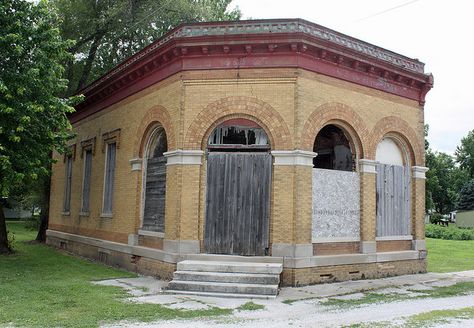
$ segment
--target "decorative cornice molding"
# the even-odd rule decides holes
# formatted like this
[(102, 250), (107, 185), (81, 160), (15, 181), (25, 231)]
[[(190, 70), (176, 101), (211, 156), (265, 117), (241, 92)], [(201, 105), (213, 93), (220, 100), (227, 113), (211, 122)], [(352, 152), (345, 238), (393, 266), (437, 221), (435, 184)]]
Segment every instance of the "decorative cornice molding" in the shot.
[(94, 137), (81, 141), (80, 146), (81, 144), (81, 158), (83, 158), (84, 152), (84, 151), (89, 149), (92, 151), (92, 155), (95, 155), (96, 145), (96, 137)]
[(119, 149), (120, 147), (120, 139), (121, 129), (119, 128), (109, 132), (103, 133), (102, 138), (102, 152), (106, 152), (105, 151), (106, 144), (111, 143), (116, 143), (116, 148)]
[(270, 151), (274, 158), (274, 165), (277, 166), (279, 165), (284, 166), (292, 166), (296, 165), (301, 166), (308, 166), (313, 167), (313, 158), (317, 156), (317, 153), (308, 151), (298, 150), (293, 150), (291, 151)]
[(202, 157), (204, 153), (202, 150), (183, 150), (179, 149), (173, 151), (165, 152), (164, 155), (167, 159), (167, 165), (202, 165)]
[(433, 76), (424, 74), (424, 64), (420, 62), (309, 22), (298, 19), (270, 20), (187, 24), (181, 25), (130, 58), (79, 92), (86, 96), (85, 100), (76, 107), (77, 112), (69, 115), (73, 123), (183, 70), (246, 68), (300, 68), (330, 76), (418, 101), (423, 106), (426, 94), (433, 85)]

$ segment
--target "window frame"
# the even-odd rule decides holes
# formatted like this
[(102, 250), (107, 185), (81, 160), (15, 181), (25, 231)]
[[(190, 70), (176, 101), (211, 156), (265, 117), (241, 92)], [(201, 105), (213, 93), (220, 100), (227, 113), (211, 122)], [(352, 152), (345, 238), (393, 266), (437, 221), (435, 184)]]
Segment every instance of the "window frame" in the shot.
[[(114, 189), (116, 161), (117, 142), (114, 140), (106, 142), (105, 148), (105, 153), (104, 178), (103, 187), (102, 206), (101, 217), (106, 218), (113, 218), (113, 203)], [(114, 154), (113, 161), (112, 174), (107, 174), (111, 168), (111, 164), (110, 150), (113, 145), (114, 149)], [(110, 191), (110, 206), (107, 202), (106, 204), (108, 191)]]
[(64, 159), (65, 167), (65, 177), (63, 205), (62, 211), (62, 215), (70, 215), (71, 211), (72, 182), (73, 160), (73, 154), (67, 154), (69, 155), (65, 155)]
[[(93, 151), (90, 147), (83, 150), (83, 173), (82, 178), (81, 201), (81, 209), (79, 215), (82, 216), (89, 216), (90, 212), (90, 201), (91, 197), (90, 196), (92, 176), (92, 169)], [(86, 200), (85, 196), (86, 182), (88, 183), (87, 200), (87, 208), (85, 208), (85, 204)], [(87, 164), (88, 156), (90, 153), (90, 164), (88, 168)], [(88, 176), (87, 173), (87, 169), (89, 169)], [(85, 180), (88, 178), (88, 181)]]

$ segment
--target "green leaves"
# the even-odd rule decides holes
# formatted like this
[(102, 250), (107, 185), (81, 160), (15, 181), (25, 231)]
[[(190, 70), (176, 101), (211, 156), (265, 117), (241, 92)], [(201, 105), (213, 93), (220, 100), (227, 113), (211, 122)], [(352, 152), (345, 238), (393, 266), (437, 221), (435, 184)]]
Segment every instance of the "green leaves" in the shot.
[(74, 110), (71, 105), (78, 99), (63, 99), (58, 96), (64, 92), (67, 82), (63, 77), (64, 70), (62, 63), (69, 55), (67, 50), (71, 43), (62, 39), (58, 26), (58, 18), (50, 4), (44, 1), (37, 3), (19, 0), (3, 0), (0, 5), (0, 24), (2, 28), (0, 39), (0, 193), (5, 197), (14, 188), (48, 173), (45, 167), (50, 167), (52, 150), (62, 150), (70, 134), (70, 125), (66, 115)]
[(70, 81), (67, 94), (73, 94), (114, 67), (121, 62), (160, 37), (174, 27), (185, 22), (231, 20), (236, 20), (240, 18), (240, 13), (238, 9), (231, 11), (226, 10), (232, 0), (164, 0), (160, 1), (148, 0), (137, 1), (121, 0), (100, 0), (96, 1), (80, 0), (76, 1), (64, 0), (52, 0), (58, 9), (60, 17), (60, 29), (64, 38), (75, 40), (75, 45), (69, 45), (69, 52), (75, 56), (67, 60), (67, 68), (66, 75)]

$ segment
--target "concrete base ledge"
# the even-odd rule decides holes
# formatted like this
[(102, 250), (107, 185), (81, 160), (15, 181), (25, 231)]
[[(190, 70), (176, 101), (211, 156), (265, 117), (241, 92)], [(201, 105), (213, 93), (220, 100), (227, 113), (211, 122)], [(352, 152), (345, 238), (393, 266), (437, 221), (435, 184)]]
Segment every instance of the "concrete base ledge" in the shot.
[[(200, 254), (179, 254), (146, 247), (130, 245), (62, 232), (53, 230), (47, 230), (47, 236), (50, 237), (94, 246), (100, 249), (114, 251), (132, 255), (135, 255), (173, 264), (183, 260), (205, 260), (212, 257), (213, 258), (220, 257), (237, 261), (244, 261), (254, 257), (246, 257), (226, 255)], [(413, 251), (382, 252), (366, 254), (348, 254), (319, 256), (289, 257), (285, 256), (283, 260), (283, 268), (303, 268), (333, 266), (341, 265), (371, 263), (422, 259), (420, 256), (420, 251)], [(265, 262), (270, 263), (271, 259), (274, 258), (275, 263), (281, 262), (282, 257), (264, 257), (270, 259)], [(190, 245), (187, 246), (195, 246), (194, 241)]]
[(301, 258), (284, 258), (284, 268), (301, 268), (320, 267), (355, 264), (371, 263), (396, 261), (411, 260), (415, 260), (420, 259), (419, 252), (417, 251), (399, 251), (395, 252), (383, 252), (367, 254), (350, 254), (334, 255), (316, 256)]
[(52, 230), (47, 230), (47, 237), (52, 237), (93, 246), (100, 248), (132, 255), (136, 255), (170, 263), (176, 263), (182, 259), (176, 254), (170, 253), (160, 250), (146, 247), (129, 245), (110, 241), (103, 240), (85, 236), (78, 235)]
[(203, 261), (210, 261), (233, 262), (256, 263), (283, 263), (283, 258), (274, 256), (239, 256), (235, 255), (215, 254), (208, 254), (202, 253), (200, 254), (190, 254), (186, 256), (186, 260)]

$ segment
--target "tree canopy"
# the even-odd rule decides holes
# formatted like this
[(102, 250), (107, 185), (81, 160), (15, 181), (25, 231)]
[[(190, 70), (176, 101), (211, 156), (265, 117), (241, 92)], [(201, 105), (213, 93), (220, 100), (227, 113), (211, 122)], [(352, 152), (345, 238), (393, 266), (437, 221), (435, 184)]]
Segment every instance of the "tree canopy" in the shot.
[(461, 168), (468, 171), (470, 178), (474, 178), (474, 130), (471, 130), (466, 137), (462, 138), (460, 147), (459, 145), (455, 152), (456, 160), (459, 164)]
[(460, 196), (458, 205), (458, 209), (461, 210), (474, 210), (474, 179), (472, 179), (472, 180), (464, 185), (460, 193)]
[(232, 0), (99, 0), (95, 1), (85, 0), (72, 1), (68, 0), (52, 0), (57, 7), (62, 19), (59, 26), (64, 39), (76, 40), (75, 44), (69, 48), (69, 52), (75, 56), (68, 61), (66, 77), (69, 81), (67, 94), (73, 94), (114, 67), (119, 63), (160, 37), (174, 27), (185, 22), (232, 20), (240, 19), (240, 12), (237, 8), (229, 12), (227, 8)]
[[(58, 25), (58, 18), (53, 9), (47, 2), (34, 3), (20, 0), (3, 0), (0, 5), (0, 24), (2, 31), (0, 38), (0, 197), (7, 197), (12, 190), (48, 174), (48, 168), (52, 160), (51, 153), (52, 149), (64, 150), (66, 140), (70, 137), (70, 124), (65, 114), (73, 111), (72, 102), (76, 99), (66, 99), (58, 97), (67, 88), (67, 80), (63, 79), (64, 69), (61, 63), (69, 59), (68, 49), (72, 46), (71, 42), (63, 41), (59, 29), (53, 27)], [(0, 205), (0, 253), (9, 251), (3, 214), (3, 210)]]
[[(457, 164), (454, 157), (446, 153), (431, 150), (429, 143), (425, 140), (425, 146), (426, 166), (430, 169), (426, 174), (426, 210), (434, 209), (436, 212), (444, 214), (456, 209), (461, 189), (465, 183), (469, 180), (469, 175), (468, 170)], [(427, 125), (425, 128), (425, 136), (428, 132)]]

